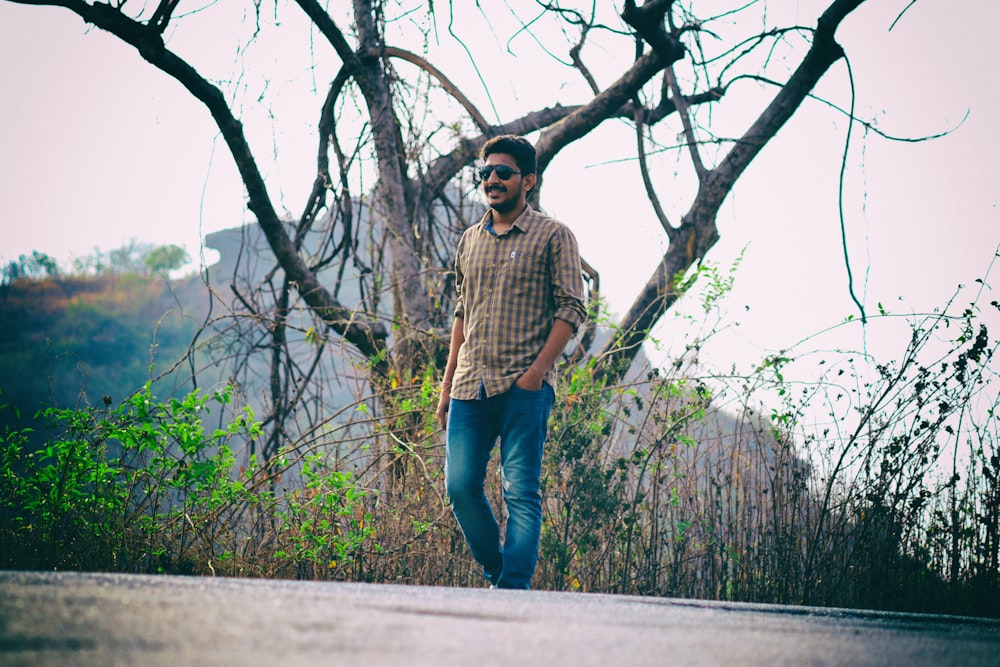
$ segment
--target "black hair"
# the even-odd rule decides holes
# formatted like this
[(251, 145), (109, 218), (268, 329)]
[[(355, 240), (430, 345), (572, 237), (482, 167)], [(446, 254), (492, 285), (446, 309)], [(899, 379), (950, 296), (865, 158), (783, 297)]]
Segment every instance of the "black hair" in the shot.
[(528, 140), (520, 136), (508, 134), (494, 137), (486, 142), (480, 150), (479, 158), (484, 161), (490, 154), (506, 154), (512, 156), (523, 174), (535, 174), (537, 168), (535, 148)]

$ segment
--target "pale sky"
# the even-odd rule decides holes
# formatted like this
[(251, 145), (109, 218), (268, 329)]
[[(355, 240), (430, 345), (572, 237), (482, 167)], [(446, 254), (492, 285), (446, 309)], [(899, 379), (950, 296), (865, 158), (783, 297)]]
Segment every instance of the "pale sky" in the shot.
[[(206, 111), (175, 82), (147, 65), (133, 49), (84, 24), (68, 10), (0, 3), (0, 185), (0, 261), (39, 249), (63, 261), (98, 248), (109, 251), (128, 241), (183, 244), (197, 258), (202, 235), (249, 220), (235, 168)], [(879, 302), (892, 312), (930, 309), (942, 304), (959, 283), (971, 283), (987, 269), (1000, 239), (997, 205), (1000, 164), (994, 123), (1000, 118), (995, 27), (1000, 24), (1000, 2), (919, 0), (888, 33), (889, 25), (910, 0), (870, 0), (845, 21), (837, 37), (851, 57), (859, 116), (876, 119), (881, 130), (896, 136), (924, 136), (959, 127), (951, 136), (921, 144), (888, 142), (855, 127), (846, 178), (844, 207), (856, 291), (873, 315)], [(844, 119), (817, 102), (807, 102), (744, 176), (718, 216), (721, 239), (708, 258), (725, 266), (746, 246), (746, 255), (726, 307), (740, 323), (734, 357), (785, 347), (858, 311), (849, 299), (837, 211), (837, 182), (847, 125)], [(624, 311), (665, 250), (665, 237), (647, 208), (634, 163), (610, 162), (635, 141), (628, 128), (611, 122), (592, 138), (563, 151), (547, 172), (542, 204), (576, 230), (584, 257), (601, 271), (604, 290), (616, 310)], [(255, 89), (248, 83), (241, 103), (273, 196), (295, 217), (300, 213), (315, 166), (313, 126), (320, 105), (305, 94), (321, 95), (339, 63), (317, 46), (315, 60), (269, 82), (274, 118), (253, 112)], [(539, 61), (531, 58), (531, 44), (521, 40), (502, 58), (492, 54), (479, 63), (488, 83), (504, 71), (516, 73), (490, 91), (503, 116), (506, 102), (526, 100)], [(234, 71), (233, 44), (184, 41), (178, 33), (169, 46), (183, 56), (198, 52), (205, 73), (222, 78), (250, 74)], [(491, 108), (468, 64), (457, 58), (438, 64), (451, 78), (463, 83), (483, 110)], [(849, 103), (846, 67), (838, 62), (816, 90), (845, 106)], [(275, 69), (287, 63), (260, 46), (246, 66)], [(815, 1), (769, 2), (810, 18)], [(691, 200), (660, 190), (676, 219)], [(495, 26), (493, 41), (506, 46), (507, 28)], [(293, 22), (294, 7), (282, 7), (281, 19)], [(559, 101), (578, 102), (568, 87)], [(846, 345), (861, 346), (860, 329)]]

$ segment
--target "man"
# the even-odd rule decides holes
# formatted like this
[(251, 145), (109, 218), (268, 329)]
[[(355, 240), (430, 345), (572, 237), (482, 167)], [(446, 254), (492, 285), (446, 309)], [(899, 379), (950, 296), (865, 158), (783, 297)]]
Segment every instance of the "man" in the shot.
[[(579, 251), (575, 236), (565, 225), (532, 209), (525, 200), (536, 183), (536, 159), (534, 146), (522, 137), (506, 135), (490, 139), (480, 151), (482, 188), (490, 209), (480, 222), (466, 230), (458, 244), (455, 263), (458, 293), (450, 350), (436, 415), (447, 431), (445, 477), (452, 508), (472, 552), (493, 587), (528, 589), (537, 563), (541, 524), (540, 474), (549, 413), (555, 396), (555, 362), (586, 316)], [(499, 526), (483, 489), (490, 455), (499, 437), (503, 494), (507, 512), (506, 531), (501, 545)]]

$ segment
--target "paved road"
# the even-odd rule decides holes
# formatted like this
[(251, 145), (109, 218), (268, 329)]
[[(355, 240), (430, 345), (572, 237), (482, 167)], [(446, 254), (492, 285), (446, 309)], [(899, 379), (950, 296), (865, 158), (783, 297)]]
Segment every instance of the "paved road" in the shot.
[(257, 580), (93, 574), (0, 572), (0, 665), (231, 665), (464, 666), (587, 666), (698, 665), (727, 667), (793, 665), (1000, 666), (1000, 621), (964, 618), (582, 594)]

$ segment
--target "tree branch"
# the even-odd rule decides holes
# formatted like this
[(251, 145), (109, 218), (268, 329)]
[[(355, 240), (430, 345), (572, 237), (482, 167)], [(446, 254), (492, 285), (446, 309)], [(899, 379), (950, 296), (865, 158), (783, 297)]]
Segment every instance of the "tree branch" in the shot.
[(642, 9), (637, 9), (633, 0), (627, 0), (623, 18), (654, 48), (651, 53), (645, 54), (636, 59), (631, 68), (609, 87), (597, 95), (587, 104), (579, 108), (562, 121), (544, 132), (536, 144), (539, 183), (533, 195), (537, 201), (544, 171), (557, 153), (564, 147), (588, 133), (605, 120), (619, 113), (642, 87), (658, 72), (684, 56), (685, 47), (665, 30), (663, 17), (673, 0), (658, 0), (646, 3)]
[(635, 0), (626, 0), (622, 17), (653, 50), (659, 54), (664, 63), (669, 64), (681, 59), (686, 51), (684, 45), (667, 31), (664, 18), (674, 0), (648, 0), (640, 9), (636, 5)]
[(539, 179), (556, 154), (567, 145), (584, 136), (604, 121), (614, 116), (633, 98), (637, 91), (666, 65), (656, 53), (648, 53), (636, 60), (632, 67), (614, 83), (595, 97), (587, 104), (577, 108), (565, 118), (543, 132), (536, 144)]
[(489, 132), (491, 126), (479, 110), (449, 78), (425, 59), (411, 52), (395, 47), (386, 46), (381, 49), (373, 49), (369, 51), (369, 55), (374, 57), (385, 56), (399, 58), (411, 63), (424, 70), (437, 79), (444, 89), (464, 107), (478, 127), (484, 134)]
[(625, 372), (652, 328), (680, 295), (675, 289), (674, 279), (701, 260), (718, 239), (716, 214), (738, 178), (771, 138), (776, 134), (833, 64), (844, 55), (842, 49), (835, 41), (835, 33), (842, 20), (865, 0), (835, 0), (820, 17), (812, 46), (787, 83), (717, 167), (706, 174), (694, 202), (682, 220), (676, 240), (672, 240), (667, 251), (628, 311), (619, 328), (620, 334), (608, 342), (600, 354), (599, 372), (607, 376), (619, 377)]
[(672, 66), (668, 66), (665, 70), (664, 74), (677, 110), (680, 116), (693, 166), (700, 182), (706, 177), (707, 171), (701, 158), (687, 103), (681, 92)]
[(649, 173), (643, 133), (644, 124), (642, 107), (636, 102), (635, 126), (636, 134), (638, 162), (643, 183), (648, 198), (653, 208), (655, 216), (671, 242), (676, 238), (676, 231), (670, 223), (662, 207)]
[(843, 57), (843, 50), (835, 40), (835, 33), (841, 21), (866, 0), (835, 0), (819, 19), (812, 46), (796, 70), (767, 107), (708, 178), (699, 199), (706, 208), (717, 210), (737, 180), (770, 139), (774, 137), (780, 129), (794, 113), (834, 62)]
[(575, 68), (579, 71), (586, 81), (594, 95), (599, 94), (600, 89), (595, 79), (590, 71), (583, 62), (581, 55), (582, 48), (585, 42), (589, 26), (585, 26), (581, 34), (580, 41), (570, 49), (570, 56)]

